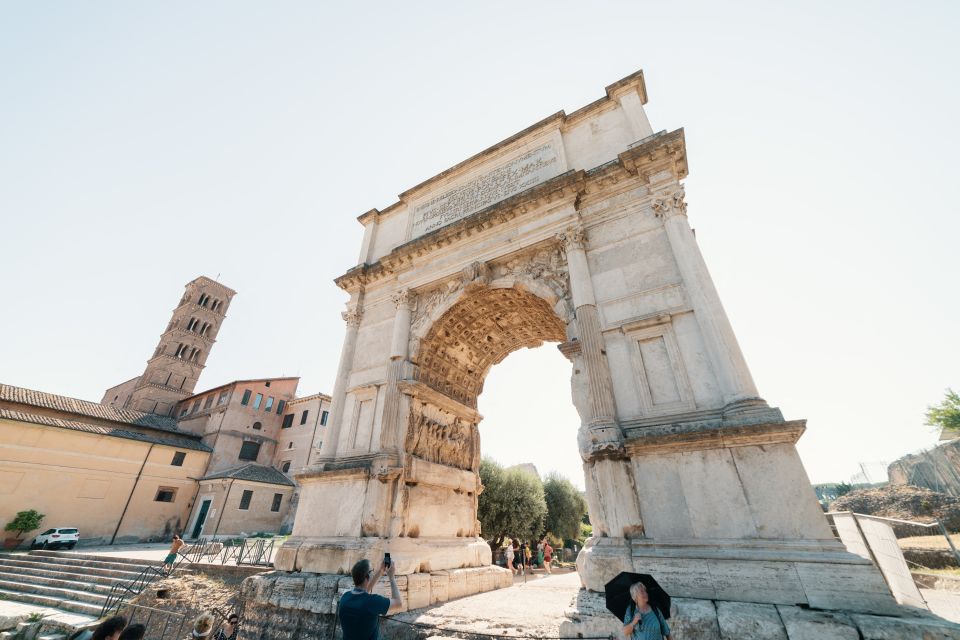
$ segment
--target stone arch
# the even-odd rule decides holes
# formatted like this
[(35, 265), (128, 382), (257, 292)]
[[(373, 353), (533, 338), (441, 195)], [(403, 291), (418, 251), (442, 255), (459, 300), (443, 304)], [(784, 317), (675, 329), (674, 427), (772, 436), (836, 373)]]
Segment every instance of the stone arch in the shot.
[(416, 344), (411, 357), (417, 380), (474, 410), (485, 379), (491, 367), (519, 348), (538, 346), (547, 341), (564, 342), (567, 338), (567, 320), (556, 312), (563, 302), (543, 283), (521, 281), (517, 278), (506, 278), (490, 284), (464, 288), (454, 293), (433, 311), (438, 316), (423, 332), (423, 337), (414, 338)]

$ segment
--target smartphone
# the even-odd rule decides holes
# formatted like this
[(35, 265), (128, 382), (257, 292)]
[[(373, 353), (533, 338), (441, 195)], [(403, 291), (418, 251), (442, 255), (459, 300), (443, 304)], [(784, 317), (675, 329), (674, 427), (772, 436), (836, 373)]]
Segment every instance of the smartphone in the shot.
[(384, 564), (388, 569), (391, 565), (391, 556), (389, 552), (388, 552), (384, 554)]

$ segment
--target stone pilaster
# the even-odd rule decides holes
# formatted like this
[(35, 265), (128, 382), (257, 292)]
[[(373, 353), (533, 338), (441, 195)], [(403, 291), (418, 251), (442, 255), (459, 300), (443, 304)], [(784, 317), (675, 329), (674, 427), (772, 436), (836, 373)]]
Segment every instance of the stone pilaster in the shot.
[(581, 226), (572, 226), (559, 236), (566, 254), (572, 296), (581, 351), (587, 379), (590, 415), (585, 420), (589, 433), (589, 438), (581, 438), (582, 454), (585, 459), (614, 455), (619, 456), (623, 451), (623, 438), (616, 420), (616, 413), (611, 376), (605, 350), (585, 248), (585, 233)]
[(702, 333), (706, 349), (716, 374), (725, 404), (756, 404), (759, 400), (758, 392), (736, 338), (687, 219), (684, 188), (678, 184), (657, 194), (653, 203), (653, 208), (657, 216), (663, 219), (664, 227), (697, 321)]
[(355, 304), (341, 314), (346, 324), (346, 332), (342, 348), (340, 361), (331, 402), (331, 413), (329, 417), (329, 431), (324, 440), (316, 462), (321, 465), (334, 459), (336, 455), (341, 432), (343, 411), (350, 371), (352, 370), (358, 331), (362, 320), (363, 310), (359, 304)]
[(407, 289), (402, 289), (391, 297), (397, 308), (394, 323), (390, 356), (388, 367), (384, 399), (384, 408), (382, 420), (381, 447), (384, 452), (402, 453), (403, 434), (401, 434), (399, 415), (401, 393), (398, 385), (403, 376), (403, 366), (407, 359), (412, 313), (416, 303), (416, 296)]

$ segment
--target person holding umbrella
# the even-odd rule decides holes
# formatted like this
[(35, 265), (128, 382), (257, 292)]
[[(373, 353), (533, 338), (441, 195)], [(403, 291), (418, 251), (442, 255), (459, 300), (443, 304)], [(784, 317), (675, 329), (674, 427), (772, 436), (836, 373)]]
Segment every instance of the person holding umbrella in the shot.
[(625, 640), (670, 640), (671, 632), (668, 624), (658, 609), (650, 606), (647, 589), (643, 582), (638, 581), (632, 584), (628, 590), (632, 601), (627, 607), (623, 619), (624, 624), (623, 632)]

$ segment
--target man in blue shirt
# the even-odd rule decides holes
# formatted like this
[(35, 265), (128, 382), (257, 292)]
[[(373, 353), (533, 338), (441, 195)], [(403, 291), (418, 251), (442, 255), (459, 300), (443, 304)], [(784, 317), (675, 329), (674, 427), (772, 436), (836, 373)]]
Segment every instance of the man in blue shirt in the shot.
[[(402, 604), (399, 590), (395, 578), (395, 564), (391, 562), (389, 568), (382, 561), (376, 572), (372, 571), (370, 562), (365, 559), (354, 564), (351, 572), (355, 587), (340, 598), (338, 615), (343, 632), (343, 640), (379, 640), (379, 617), (398, 611)], [(373, 593), (374, 587), (382, 576), (385, 570), (390, 583), (391, 595), (390, 599)]]

